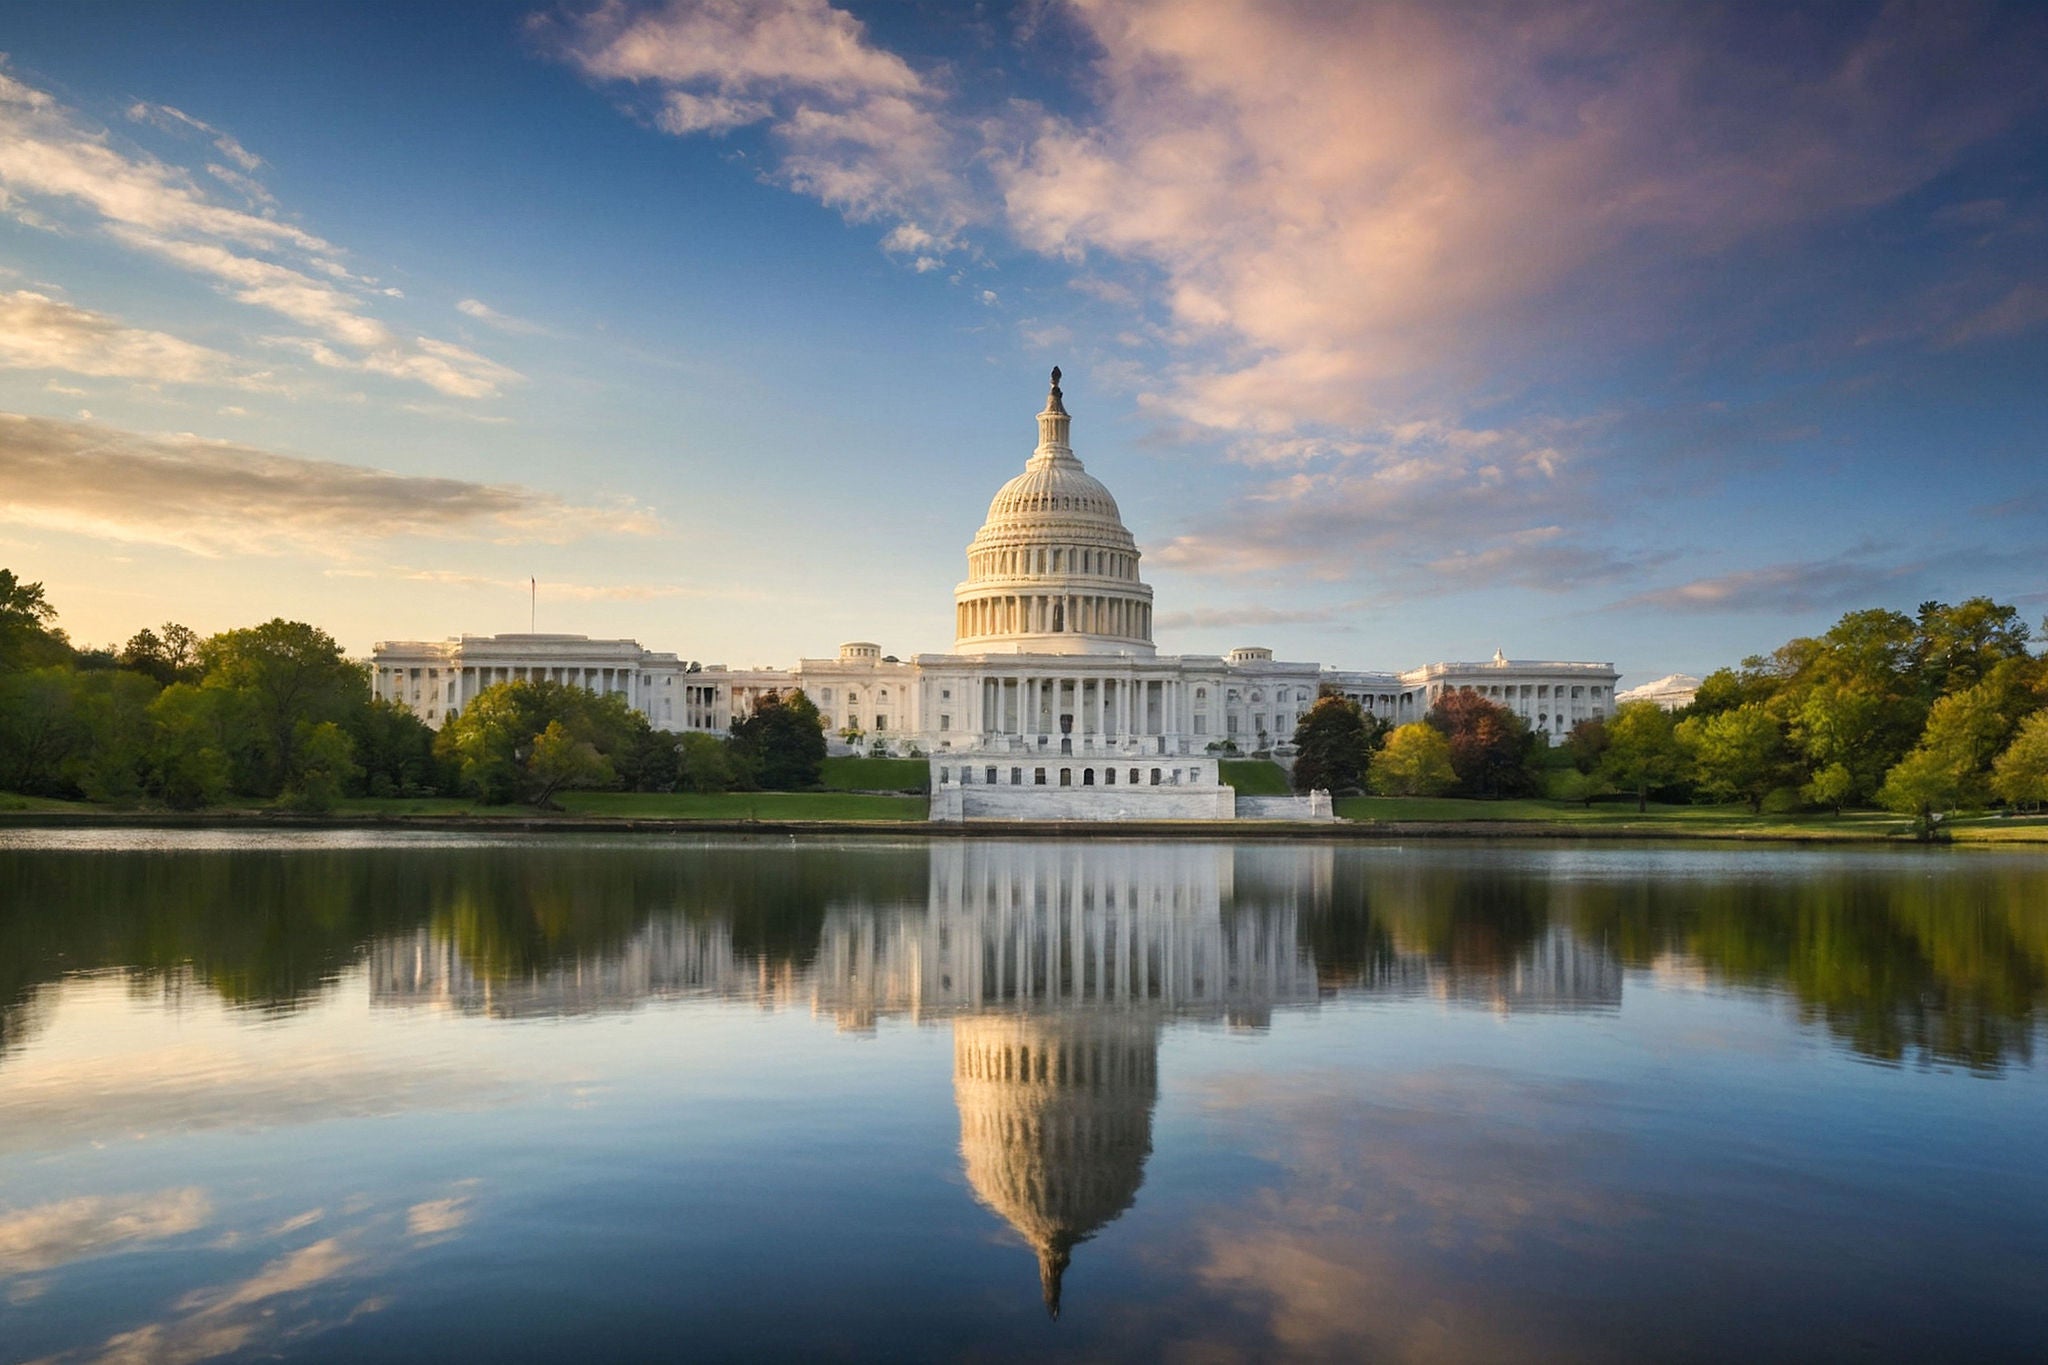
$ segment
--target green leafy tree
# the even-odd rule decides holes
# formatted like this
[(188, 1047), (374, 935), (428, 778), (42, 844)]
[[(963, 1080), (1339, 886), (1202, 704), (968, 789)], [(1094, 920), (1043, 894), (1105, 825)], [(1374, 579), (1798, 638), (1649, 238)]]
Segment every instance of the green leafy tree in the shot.
[(153, 730), (146, 761), (146, 785), (161, 801), (175, 809), (198, 809), (223, 803), (230, 794), (233, 766), (230, 755), (234, 697), (222, 691), (180, 683), (163, 690), (148, 708)]
[(1700, 782), (1710, 793), (1722, 799), (1743, 799), (1753, 813), (1760, 813), (1764, 797), (1784, 783), (1789, 769), (1782, 727), (1762, 702), (1750, 702), (1717, 714), (1690, 717), (1678, 724), (1676, 737), (1694, 763)]
[(356, 784), (364, 794), (376, 797), (410, 797), (438, 791), (444, 786), (434, 750), (435, 733), (407, 707), (389, 699), (371, 699), (351, 713), (345, 726), (353, 745), (360, 776)]
[(332, 809), (347, 788), (361, 773), (354, 759), (354, 743), (336, 722), (325, 721), (317, 724), (305, 724), (294, 745), (296, 759), (293, 774), (282, 795), (283, 803), (294, 809), (311, 813), (323, 813)]
[(1530, 794), (1538, 789), (1540, 779), (1539, 750), (1544, 741), (1531, 733), (1523, 720), (1512, 711), (1469, 689), (1455, 689), (1442, 694), (1424, 719), (1447, 738), (1461, 796), (1498, 797)]
[(258, 626), (225, 632), (205, 640), (199, 652), (205, 671), (204, 686), (236, 692), (243, 698), (255, 736), (254, 771), (242, 775), (253, 795), (276, 795), (299, 775), (298, 738), (323, 722), (343, 723), (368, 703), (369, 689), (365, 672), (343, 656), (340, 646), (324, 631), (304, 623), (276, 619)]
[(552, 720), (534, 739), (526, 763), (527, 783), (531, 802), (542, 809), (558, 809), (553, 797), (564, 788), (605, 786), (616, 778), (611, 765), (599, 752), (593, 743), (575, 735), (559, 720)]
[(0, 567), (0, 672), (48, 667), (70, 663), (73, 654), (63, 632), (54, 626), (56, 612), (40, 582), (24, 583), (11, 571)]
[(2002, 799), (2016, 806), (2040, 806), (2048, 801), (2048, 709), (2032, 714), (2021, 726), (2017, 735), (1995, 761), (1990, 787)]
[(82, 745), (69, 767), (70, 781), (87, 800), (128, 804), (143, 796), (153, 731), (150, 709), (160, 690), (154, 679), (122, 669), (79, 675), (75, 683), (75, 699), (80, 722)]
[(200, 642), (195, 632), (175, 622), (167, 622), (158, 630), (144, 628), (131, 637), (115, 657), (121, 667), (145, 674), (165, 687), (177, 682), (197, 682), (201, 675), (199, 652)]
[(1925, 695), (1931, 699), (1963, 691), (1984, 680), (2000, 662), (2025, 658), (2031, 633), (2015, 608), (1978, 595), (1956, 605), (1930, 601), (1919, 607), (1915, 646), (1917, 667)]
[(1298, 722), (1293, 741), (1297, 749), (1291, 780), (1296, 791), (1358, 792), (1364, 789), (1373, 754), (1384, 742), (1387, 724), (1377, 716), (1367, 716), (1357, 702), (1327, 687)]
[(1551, 799), (1578, 803), (1589, 808), (1593, 800), (1616, 790), (1614, 784), (1599, 770), (1584, 772), (1575, 767), (1569, 767), (1549, 775), (1545, 792)]
[(1913, 816), (1923, 837), (1932, 833), (1938, 815), (1960, 808), (1975, 808), (1987, 803), (1990, 793), (1991, 766), (2013, 729), (2012, 669), (1994, 669), (1990, 676), (1967, 690), (1945, 696), (1935, 702), (1919, 744), (1889, 773), (1877, 797), (1885, 808)]
[(1598, 771), (1618, 787), (1635, 795), (1639, 813), (1646, 811), (1649, 791), (1675, 782), (1685, 769), (1686, 755), (1676, 736), (1676, 721), (1670, 712), (1651, 701), (1621, 702), (1605, 727), (1608, 744), (1600, 759)]
[(1815, 771), (1801, 790), (1803, 796), (1812, 803), (1830, 808), (1839, 816), (1847, 802), (1858, 790), (1856, 778), (1845, 764), (1837, 761)]
[(1573, 768), (1582, 774), (1595, 773), (1610, 743), (1606, 718), (1592, 717), (1577, 723), (1562, 742), (1561, 748)]
[(1396, 727), (1372, 760), (1368, 776), (1372, 791), (1386, 796), (1432, 796), (1444, 794), (1457, 785), (1458, 777), (1453, 765), (1450, 743), (1439, 729), (1420, 721)]
[(0, 674), (0, 789), (61, 798), (78, 794), (71, 773), (91, 738), (80, 705), (80, 676), (69, 667), (53, 665)]
[(536, 753), (551, 763), (561, 756), (557, 742), (541, 749), (537, 741), (554, 724), (570, 738), (604, 760), (604, 775), (597, 785), (616, 783), (619, 763), (627, 763), (645, 742), (649, 729), (645, 720), (618, 695), (600, 695), (581, 688), (554, 683), (520, 681), (488, 687), (443, 726), (435, 742), (435, 753), (452, 771), (457, 788), (494, 804), (549, 800), (560, 785), (535, 766)]
[(732, 723), (733, 746), (743, 772), (755, 785), (768, 790), (799, 790), (817, 785), (826, 751), (822, 719), (817, 709), (800, 688), (786, 693), (769, 692), (760, 698), (749, 715)]
[(688, 732), (677, 737), (678, 765), (678, 786), (685, 790), (698, 793), (711, 793), (729, 790), (737, 779), (728, 743), (715, 736), (698, 732)]

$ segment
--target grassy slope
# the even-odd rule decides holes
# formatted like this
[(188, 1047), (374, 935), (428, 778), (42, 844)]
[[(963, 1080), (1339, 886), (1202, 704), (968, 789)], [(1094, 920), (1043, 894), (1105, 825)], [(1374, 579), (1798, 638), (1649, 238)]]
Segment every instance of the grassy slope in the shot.
[(1287, 775), (1278, 765), (1268, 760), (1252, 759), (1225, 759), (1220, 761), (1221, 780), (1241, 794), (1250, 796), (1285, 795), (1292, 794)]
[[(1348, 797), (1336, 801), (1337, 814), (1351, 820), (1394, 822), (1525, 822), (1620, 829), (1649, 834), (1727, 833), (1768, 837), (1816, 836), (1881, 838), (1907, 831), (1908, 821), (1891, 813), (1852, 810), (1838, 817), (1828, 813), (1768, 814), (1754, 817), (1744, 805), (1674, 806), (1652, 803), (1647, 812), (1638, 815), (1632, 803), (1597, 803), (1591, 807), (1539, 799), (1482, 801), (1453, 798)], [(1954, 819), (1950, 827), (1959, 842), (2048, 842), (2048, 818), (2012, 819), (1979, 816)]]
[(930, 770), (928, 760), (846, 756), (826, 758), (821, 773), (820, 784), (829, 791), (929, 791)]

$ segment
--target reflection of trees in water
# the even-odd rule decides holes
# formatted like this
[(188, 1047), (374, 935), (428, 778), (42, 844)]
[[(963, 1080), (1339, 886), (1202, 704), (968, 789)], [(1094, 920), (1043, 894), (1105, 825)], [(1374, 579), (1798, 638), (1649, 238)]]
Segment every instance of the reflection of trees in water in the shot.
[(371, 942), (425, 929), (456, 946), (472, 971), (490, 980), (522, 977), (614, 953), (656, 915), (723, 921), (737, 953), (772, 966), (814, 959), (827, 904), (853, 886), (870, 897), (913, 904), (924, 897), (924, 862), (896, 850), (871, 852), (765, 842), (696, 849), (493, 845), (124, 853), (0, 852), (0, 1051), (19, 1045), (36, 1025), (35, 989), (68, 973), (121, 968), (141, 990), (165, 990), (192, 980), (231, 1005), (285, 1012), (304, 1006), (362, 960)]
[[(1541, 862), (1381, 849), (1250, 845), (1229, 852), (1232, 872), (1220, 909), (1226, 926), (1291, 926), (1325, 993), (1419, 989), (1513, 1008), (1542, 1006), (1529, 975), (1563, 950), (1644, 969), (1680, 964), (1716, 983), (1788, 992), (1806, 1016), (1864, 1055), (1991, 1067), (2029, 1057), (2048, 994), (2048, 873), (2026, 861), (1990, 855), (1817, 860), (1787, 851), (1781, 866), (1731, 862), (1728, 874), (1666, 876), (1649, 857), (1640, 876), (1552, 875)], [(370, 944), (429, 935), (483, 981), (514, 982), (618, 956), (653, 924), (716, 925), (722, 950), (766, 974), (803, 972), (818, 960), (829, 907), (867, 906), (883, 920), (926, 912), (931, 851), (922, 846), (825, 846), (765, 840), (705, 847), (562, 844), (115, 853), (0, 852), (0, 1054), (38, 1028), (37, 987), (69, 972), (123, 968), (140, 990), (170, 992), (192, 982), (236, 1006), (286, 1012), (305, 1004), (362, 961)], [(1566, 980), (1562, 1008), (1600, 1003), (1581, 984)]]
[(1602, 933), (1630, 965), (1647, 967), (1672, 957), (1692, 962), (1714, 983), (1788, 992), (1805, 1020), (1820, 1023), (1857, 1052), (1876, 1059), (1934, 1061), (1987, 1069), (2029, 1059), (2048, 993), (2048, 875), (2013, 861), (1925, 868), (1902, 860), (1895, 865), (1866, 862), (1784, 876), (1670, 879), (1655, 877), (1574, 887), (1572, 924), (1581, 934)]

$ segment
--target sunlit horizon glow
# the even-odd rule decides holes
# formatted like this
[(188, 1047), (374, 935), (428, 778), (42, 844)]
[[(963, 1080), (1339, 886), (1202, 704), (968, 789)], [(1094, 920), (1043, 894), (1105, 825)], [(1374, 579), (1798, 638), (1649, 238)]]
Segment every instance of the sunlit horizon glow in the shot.
[(14, 15), (0, 67), (0, 563), (45, 586), (75, 642), (106, 645), (168, 618), (209, 633), (278, 615), (316, 622), (358, 654), (375, 642), (526, 629), (625, 636), (702, 661), (785, 665), (858, 637), (905, 656), (951, 645), (951, 589), (988, 498), (1028, 455), (1046, 368), (1063, 365), (1077, 452), (1116, 495), (1147, 559), (1162, 649), (1213, 653), (1244, 643), (1353, 668), (1508, 655), (1614, 660), (1630, 683), (1721, 666), (1856, 608), (1989, 593), (2041, 619), (2048, 361), (2048, 15), (2003, 4), (1334, 6), (1082, 0), (969, 9), (808, 0), (583, 0), (559, 6), (440, 5), (318, 14), (257, 4)]

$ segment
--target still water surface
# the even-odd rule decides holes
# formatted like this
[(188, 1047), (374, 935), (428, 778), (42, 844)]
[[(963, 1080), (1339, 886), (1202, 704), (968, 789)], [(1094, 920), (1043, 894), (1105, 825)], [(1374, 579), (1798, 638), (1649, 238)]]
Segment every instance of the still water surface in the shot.
[(1981, 851), (936, 842), (0, 832), (0, 1359), (1115, 1358), (1206, 1360), (2043, 1359), (2048, 1335), (2048, 1088), (2037, 1053), (2048, 996), (2048, 858)]

